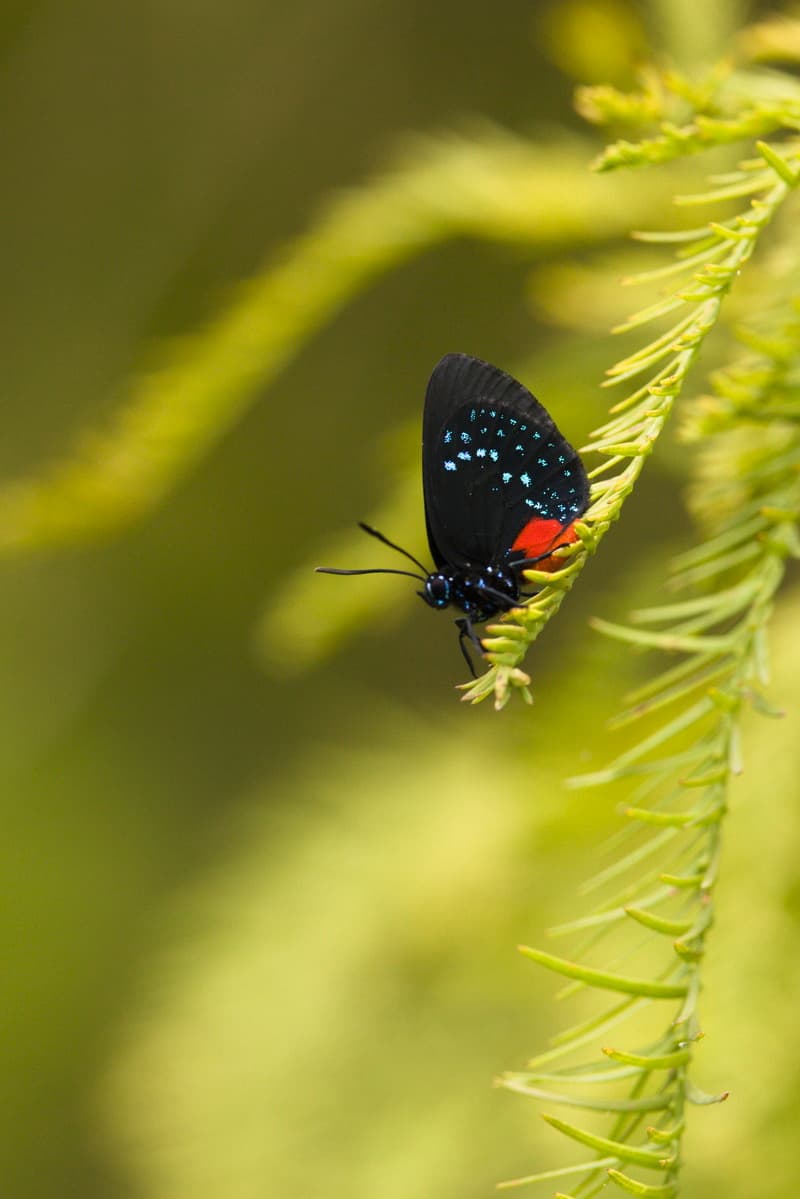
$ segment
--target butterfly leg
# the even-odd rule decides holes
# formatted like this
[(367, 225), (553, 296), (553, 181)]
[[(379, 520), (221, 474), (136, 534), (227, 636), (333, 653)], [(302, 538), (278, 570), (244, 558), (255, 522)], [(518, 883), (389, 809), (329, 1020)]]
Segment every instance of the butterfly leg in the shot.
[(466, 662), (473, 678), (478, 678), (473, 663), (466, 646), (465, 642), (469, 641), (481, 656), (484, 656), (484, 649), (468, 617), (456, 619), (455, 623), (459, 631), (459, 647)]
[(466, 619), (457, 619), (455, 623), (459, 630), (459, 648), (466, 662), (472, 677), (477, 679), (477, 675), (473, 663), (465, 644), (465, 639), (471, 639), (467, 627), (468, 623)]

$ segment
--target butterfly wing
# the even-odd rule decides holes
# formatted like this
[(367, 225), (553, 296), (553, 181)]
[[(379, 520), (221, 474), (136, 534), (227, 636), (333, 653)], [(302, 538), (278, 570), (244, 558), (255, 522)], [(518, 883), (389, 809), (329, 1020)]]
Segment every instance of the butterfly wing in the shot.
[(534, 557), (558, 543), (559, 535), (588, 507), (589, 487), (580, 457), (560, 433), (544, 407), (518, 381), (492, 365), (464, 354), (447, 354), (435, 367), (427, 388), (423, 424), (423, 485), (429, 546), (437, 568), (475, 566), (498, 562), (509, 556)]

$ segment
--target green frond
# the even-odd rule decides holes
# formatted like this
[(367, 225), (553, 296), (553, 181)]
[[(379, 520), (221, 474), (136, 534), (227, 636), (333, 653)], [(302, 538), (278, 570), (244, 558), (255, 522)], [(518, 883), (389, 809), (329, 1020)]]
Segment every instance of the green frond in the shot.
[[(665, 693), (677, 707), (696, 681), (707, 694), (665, 720), (635, 746), (619, 755), (609, 768), (578, 780), (584, 787), (624, 779), (631, 764), (651, 765), (655, 787), (648, 807), (628, 805), (626, 815), (642, 826), (662, 829), (600, 873), (593, 882), (595, 888), (630, 873), (658, 851), (658, 877), (669, 893), (650, 902), (629, 902), (624, 909), (632, 924), (651, 932), (655, 944), (670, 942), (675, 966), (666, 979), (627, 978), (621, 983), (608, 971), (526, 947), (523, 952), (538, 963), (598, 991), (613, 988), (639, 994), (644, 1004), (680, 989), (681, 1004), (656, 1045), (645, 1051), (602, 1047), (604, 1056), (638, 1073), (643, 1088), (645, 1076), (663, 1074), (667, 1081), (656, 1097), (669, 1100), (667, 1107), (675, 1123), (668, 1143), (680, 1143), (685, 1104), (702, 1105), (723, 1101), (725, 1094), (706, 1094), (689, 1077), (698, 1025), (697, 1007), (706, 936), (714, 920), (713, 894), (718, 875), (726, 790), (730, 775), (741, 769), (739, 723), (742, 703), (765, 671), (763, 631), (785, 571), (787, 538), (763, 535), (749, 542), (754, 552), (732, 563), (728, 546), (742, 544), (744, 527), (753, 538), (752, 504), (759, 505), (759, 529), (797, 530), (800, 495), (800, 396), (796, 398), (794, 423), (781, 470), (764, 474), (757, 444), (746, 460), (755, 473), (734, 479), (725, 471), (715, 478), (717, 489), (734, 486), (752, 501), (739, 515), (728, 514), (724, 533), (715, 532), (712, 520), (707, 545), (676, 562), (685, 587), (698, 582), (687, 578), (686, 562), (701, 564), (723, 558), (738, 576), (728, 587), (673, 604), (637, 611), (637, 628), (627, 629), (597, 621), (598, 630), (640, 644), (641, 624), (663, 626), (643, 643), (684, 653), (684, 669), (669, 671), (633, 698), (646, 705)], [(800, 364), (800, 338), (795, 338), (796, 317), (792, 314), (775, 336), (763, 341), (757, 387), (752, 390), (751, 404), (758, 403), (768, 375), (780, 382)], [(713, 453), (715, 440), (725, 441), (741, 419), (742, 409), (717, 408), (706, 470), (723, 460)], [(666, 742), (686, 735), (702, 720), (702, 736), (682, 755), (658, 756)], [(598, 1072), (587, 1060), (576, 1068), (556, 1070), (548, 1081), (558, 1084), (571, 1078), (596, 1079)], [(595, 1042), (605, 1016), (599, 1014), (589, 1043), (583, 1033), (560, 1040), (559, 1056)], [(611, 1142), (641, 1154), (641, 1148), (620, 1137), (604, 1138), (578, 1130), (583, 1144), (587, 1135), (595, 1136), (594, 1149), (608, 1154)], [(608, 1173), (629, 1193), (648, 1194), (648, 1185), (613, 1168)], [(682, 794), (695, 797), (689, 810), (663, 810), (658, 799)], [(697, 613), (712, 632), (708, 637), (687, 637), (680, 631)], [(677, 1156), (662, 1158), (670, 1192), (677, 1195)], [(596, 921), (595, 943), (620, 925), (614, 920)], [(656, 716), (659, 705), (651, 703), (635, 716)], [(574, 1126), (554, 1125), (576, 1140)], [(625, 1021), (631, 1012), (617, 1012), (617, 1024)], [(787, 341), (794, 340), (794, 356), (785, 352)], [(727, 626), (724, 637), (712, 634), (720, 625)], [(573, 922), (573, 930), (588, 926), (586, 920)], [(639, 883), (640, 889), (652, 880), (649, 873)], [(781, 352), (769, 359), (766, 352), (777, 348)], [(762, 435), (769, 445), (769, 430), (764, 426)], [(709, 490), (712, 505), (716, 504), (714, 488)], [(666, 864), (682, 862), (680, 870)]]
[[(534, 947), (523, 947), (524, 956), (572, 981), (563, 998), (577, 988), (596, 993), (598, 1011), (558, 1035), (554, 1045), (504, 1085), (543, 1102), (560, 1101), (597, 1112), (605, 1094), (620, 1104), (602, 1133), (544, 1116), (562, 1135), (594, 1149), (609, 1166), (592, 1174), (579, 1162), (569, 1168), (582, 1175), (573, 1195), (589, 1199), (610, 1181), (629, 1194), (666, 1199), (679, 1193), (678, 1170), (687, 1108), (722, 1102), (728, 1093), (708, 1094), (693, 1081), (695, 1047), (701, 1034), (698, 1008), (707, 936), (713, 925), (729, 782), (742, 768), (741, 718), (745, 706), (771, 716), (781, 714), (761, 693), (770, 674), (765, 632), (789, 561), (800, 553), (800, 313), (797, 293), (787, 295), (738, 336), (744, 352), (712, 374), (712, 393), (691, 401), (684, 416), (683, 437), (698, 445), (690, 502), (704, 536), (694, 548), (676, 557), (667, 587), (685, 593), (674, 601), (639, 608), (625, 625), (595, 619), (594, 629), (618, 641), (679, 658), (627, 695), (628, 708), (610, 723), (615, 730), (645, 720), (645, 733), (605, 767), (569, 781), (579, 787), (613, 784), (627, 796), (619, 804), (628, 826), (608, 847), (617, 853), (582, 889), (607, 896), (597, 907), (554, 931), (578, 940), (573, 956), (555, 956)], [(593, 493), (594, 504), (583, 519), (593, 533), (566, 569), (569, 585), (608, 528), (642, 469), (644, 447), (653, 448), (704, 339), (718, 319), (722, 298), (752, 255), (762, 231), (795, 189), (800, 175), (800, 148), (791, 137), (777, 148), (761, 141), (735, 174), (683, 202), (715, 203), (752, 196), (749, 209), (685, 233), (645, 239), (677, 246), (683, 259), (646, 274), (651, 283), (691, 270), (691, 280), (626, 324), (626, 332), (687, 306), (677, 323), (611, 369), (612, 380), (653, 373), (593, 436), (586, 451), (616, 452), (619, 464)], [(605, 165), (642, 164), (724, 143), (729, 136), (761, 137), (760, 126), (774, 122), (773, 131), (798, 127), (795, 95), (786, 105), (755, 103), (723, 118), (700, 116), (680, 131), (671, 127), (633, 149), (614, 147)], [(511, 621), (536, 635), (549, 615), (549, 593), (564, 587), (560, 578), (532, 600), (540, 623), (516, 612)], [(611, 1029), (637, 1029), (644, 1018), (657, 1030), (642, 1046), (602, 1043)], [(663, 1105), (664, 1118), (644, 1129), (645, 1104)], [(633, 1177), (631, 1165), (663, 1171), (659, 1182)], [(630, 996), (609, 1010), (601, 998), (609, 989)], [(597, 1057), (616, 1063), (615, 1072), (605, 1074)], [(636, 964), (622, 975), (615, 965), (625, 958)]]
[(731, 119), (698, 115), (689, 125), (679, 126), (664, 122), (659, 135), (636, 143), (620, 141), (607, 148), (595, 163), (595, 169), (602, 172), (624, 167), (653, 165), (691, 154), (696, 154), (714, 147), (751, 138), (761, 138), (783, 128), (797, 128), (800, 123), (800, 104), (792, 100), (773, 106), (766, 104), (744, 110)]
[[(737, 236), (729, 236), (730, 220), (723, 229), (716, 221), (693, 231), (693, 240), (679, 234), (680, 260), (663, 271), (648, 271), (644, 278), (650, 281), (687, 268), (691, 284), (681, 284), (672, 295), (632, 316), (620, 329), (627, 332), (683, 307), (689, 308), (670, 329), (610, 368), (604, 386), (619, 384), (652, 371), (650, 379), (612, 409), (612, 419), (594, 432), (581, 453), (605, 455), (620, 466), (592, 488), (593, 503), (582, 522), (584, 530), (579, 546), (571, 546), (568, 564), (558, 572), (526, 571), (526, 578), (544, 588), (522, 609), (516, 609), (497, 625), (516, 626), (517, 632), (509, 637), (498, 632), (484, 646), (492, 668), (473, 684), (463, 684), (464, 700), (475, 704), (493, 694), (497, 708), (505, 705), (515, 684), (514, 668), (519, 668), (529, 647), (558, 608), (607, 530), (618, 516), (661, 432), (703, 344), (719, 318), (724, 297), (752, 255), (761, 234), (793, 190), (786, 178), (773, 170), (742, 171), (744, 181), (734, 186), (735, 195), (757, 195), (749, 209), (732, 219)], [(616, 634), (631, 642), (696, 653), (721, 650), (720, 637), (700, 637), (688, 629), (668, 635), (627, 630)], [(688, 583), (729, 571), (759, 552), (751, 542), (710, 563), (693, 566)], [(778, 127), (794, 120), (796, 102), (774, 108)], [(781, 161), (786, 171), (800, 170), (800, 152), (796, 148)], [(730, 198), (731, 187), (707, 193), (705, 199)], [(527, 697), (530, 680), (525, 673), (518, 680)], [(748, 117), (741, 137), (749, 135)]]
[(626, 93), (608, 85), (580, 86), (575, 91), (575, 108), (584, 119), (594, 124), (624, 126), (634, 128), (650, 126), (663, 118), (668, 97), (658, 75), (650, 74), (645, 81), (646, 86), (641, 90)]

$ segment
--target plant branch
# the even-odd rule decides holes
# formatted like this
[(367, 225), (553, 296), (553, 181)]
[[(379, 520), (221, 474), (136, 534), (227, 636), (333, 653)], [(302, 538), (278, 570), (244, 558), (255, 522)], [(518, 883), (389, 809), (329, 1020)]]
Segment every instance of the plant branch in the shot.
[[(616, 521), (662, 431), (701, 348), (719, 318), (723, 300), (756, 248), (760, 235), (778, 211), (800, 177), (800, 147), (793, 145), (788, 154), (762, 153), (757, 160), (744, 163), (731, 182), (699, 196), (682, 197), (683, 203), (724, 201), (734, 192), (752, 196), (748, 208), (726, 222), (708, 221), (687, 244), (681, 241), (677, 267), (689, 274), (665, 299), (634, 314), (619, 330), (627, 331), (688, 307), (671, 328), (609, 369), (605, 387), (627, 382), (644, 373), (650, 376), (610, 410), (612, 419), (596, 431), (581, 453), (601, 455), (606, 461), (592, 471), (592, 506), (575, 527), (579, 540), (555, 553), (565, 564), (557, 572), (525, 571), (525, 578), (543, 589), (527, 604), (488, 628), (483, 644), (492, 667), (476, 681), (462, 685), (464, 701), (477, 703), (493, 695), (496, 708), (502, 708), (515, 690), (530, 703), (529, 677), (520, 667), (527, 651), (556, 612), (612, 523)], [(772, 162), (780, 156), (780, 170)]]

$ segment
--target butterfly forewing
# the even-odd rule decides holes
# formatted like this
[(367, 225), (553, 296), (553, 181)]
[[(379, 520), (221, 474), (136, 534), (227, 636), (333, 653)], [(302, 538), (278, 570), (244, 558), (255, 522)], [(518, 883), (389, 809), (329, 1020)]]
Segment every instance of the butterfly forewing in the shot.
[(525, 533), (529, 526), (550, 529), (556, 534), (587, 509), (589, 490), (584, 468), (575, 450), (565, 441), (544, 407), (518, 381), (490, 364), (461, 353), (444, 356), (432, 373), (426, 396), (423, 426), (423, 481), (427, 529), (431, 552), (437, 566), (479, 566), (502, 561), (516, 546), (541, 543), (541, 535)]

